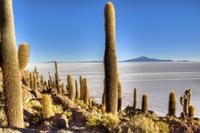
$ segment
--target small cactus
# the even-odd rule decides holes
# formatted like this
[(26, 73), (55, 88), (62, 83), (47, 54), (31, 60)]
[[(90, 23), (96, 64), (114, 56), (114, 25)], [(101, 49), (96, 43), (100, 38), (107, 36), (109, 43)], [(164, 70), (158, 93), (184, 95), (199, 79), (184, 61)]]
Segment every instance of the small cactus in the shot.
[(19, 67), (21, 71), (23, 71), (27, 65), (29, 60), (29, 51), (30, 53), (29, 45), (25, 43), (23, 43), (19, 46), (18, 53)]
[(43, 112), (43, 118), (46, 118), (44, 119), (49, 118), (53, 115), (52, 106), (51, 96), (47, 94), (43, 94), (42, 96), (42, 100)]
[(67, 85), (69, 89), (69, 97), (72, 101), (74, 98), (74, 93), (73, 80), (71, 75), (67, 75)]
[(76, 93), (75, 97), (76, 99), (80, 99), (80, 91), (78, 87), (78, 81), (76, 79), (75, 83), (76, 89)]
[(169, 116), (175, 116), (176, 114), (176, 96), (175, 92), (171, 92), (169, 95), (169, 100), (168, 113)]
[(118, 82), (117, 79), (117, 64), (116, 49), (116, 45), (115, 20), (115, 10), (114, 6), (111, 2), (107, 2), (105, 6), (105, 10), (104, 14), (105, 18), (105, 41), (105, 48), (104, 63), (105, 79), (106, 97), (106, 111), (114, 114), (115, 116), (117, 113), (118, 106), (117, 87)]
[(134, 88), (133, 99), (134, 99), (133, 104), (133, 109), (136, 110), (137, 104), (137, 90), (138, 89)]
[(192, 105), (190, 105), (189, 108), (189, 115), (187, 115), (191, 118), (193, 118), (195, 115), (195, 107)]
[(148, 109), (148, 97), (145, 93), (142, 97), (142, 111), (143, 113), (147, 113)]

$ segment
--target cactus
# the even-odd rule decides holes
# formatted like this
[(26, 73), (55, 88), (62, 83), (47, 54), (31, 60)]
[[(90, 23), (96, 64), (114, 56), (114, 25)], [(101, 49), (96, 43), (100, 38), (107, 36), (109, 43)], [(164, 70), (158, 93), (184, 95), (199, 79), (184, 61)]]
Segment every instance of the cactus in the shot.
[(142, 111), (143, 113), (147, 113), (148, 109), (148, 97), (145, 93), (142, 97)]
[(33, 73), (31, 71), (29, 74), (29, 84), (31, 89), (33, 89)]
[(83, 99), (84, 103), (88, 105), (89, 104), (89, 100), (90, 96), (89, 98), (89, 92), (87, 83), (87, 79), (85, 77), (84, 80), (84, 95)]
[(188, 89), (188, 91), (187, 89), (182, 97), (180, 97), (180, 102), (183, 107), (183, 112), (187, 118), (189, 114), (189, 108), (191, 99), (191, 95), (192, 95), (191, 89)]
[(29, 54), (30, 48), (29, 50), (29, 45), (25, 43), (23, 43), (19, 46), (18, 53), (19, 67), (21, 71), (23, 71), (27, 65), (29, 60)]
[(117, 107), (118, 103), (117, 99), (117, 83), (118, 85), (117, 78), (117, 64), (116, 49), (115, 24), (115, 12), (114, 5), (110, 2), (108, 2), (105, 6), (105, 10), (104, 14), (105, 18), (105, 39), (105, 46), (104, 65), (105, 79), (106, 97), (106, 111), (114, 114), (115, 116), (117, 113)]
[(65, 94), (65, 90), (64, 83), (62, 83), (60, 89), (61, 87), (62, 94)]
[(118, 87), (117, 85), (118, 89), (118, 111), (120, 111), (122, 107), (122, 90), (120, 78), (119, 73), (118, 75)]
[(76, 79), (75, 83), (76, 89), (76, 93), (75, 97), (76, 99), (80, 99), (80, 91), (78, 87), (78, 81)]
[(188, 116), (191, 118), (193, 118), (195, 115), (195, 107), (192, 105), (190, 105), (189, 108), (189, 112)]
[(11, 127), (20, 127), (20, 128), (24, 127), (23, 112), (22, 90), (21, 88), (20, 81), (21, 79), (20, 75), (19, 62), (18, 60), (16, 46), (14, 28), (14, 23), (12, 7), (12, 0), (0, 0), (0, 27), (1, 39), (0, 52), (2, 56), (1, 57), (1, 64), (3, 75), (3, 86), (5, 93), (5, 111), (7, 116), (8, 124)]
[(184, 99), (183, 112), (184, 112), (186, 116), (188, 116), (189, 110), (188, 99)]
[(81, 75), (79, 78), (80, 91), (80, 99), (83, 100), (83, 77)]
[(46, 118), (44, 119), (49, 118), (53, 115), (52, 107), (51, 98), (48, 94), (44, 94), (42, 95), (42, 99), (43, 113), (43, 118)]
[(35, 73), (33, 73), (33, 89), (36, 90), (37, 88), (37, 78)]
[(74, 93), (73, 80), (71, 75), (67, 75), (67, 83), (69, 90), (69, 97), (72, 101), (74, 98)]
[(61, 94), (59, 85), (59, 81), (58, 68), (57, 62), (56, 61), (54, 62), (55, 66), (55, 86), (57, 90), (58, 94)]
[(168, 113), (169, 116), (175, 116), (176, 114), (176, 96), (175, 92), (171, 92), (169, 95), (169, 100)]
[(133, 104), (133, 109), (136, 110), (137, 104), (137, 90), (138, 89), (134, 88), (133, 99), (134, 99)]

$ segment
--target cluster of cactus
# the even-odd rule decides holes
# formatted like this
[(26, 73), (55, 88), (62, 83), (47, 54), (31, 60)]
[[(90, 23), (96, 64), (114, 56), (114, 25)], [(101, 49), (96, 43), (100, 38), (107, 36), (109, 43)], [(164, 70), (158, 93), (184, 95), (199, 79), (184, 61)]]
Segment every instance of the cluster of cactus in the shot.
[[(191, 113), (194, 117), (194, 109), (195, 111), (194, 106), (190, 105), (191, 98), (192, 94), (191, 89), (188, 89), (188, 91), (187, 89), (182, 97), (180, 97), (180, 102), (183, 107), (183, 112), (184, 116), (189, 117), (191, 116)], [(191, 111), (193, 112), (190, 112)]]
[(89, 104), (89, 99), (90, 99), (88, 86), (87, 81), (87, 79), (82, 77), (81, 75), (79, 78), (80, 88), (78, 91), (78, 86), (77, 88), (78, 92), (75, 93), (78, 93), (79, 92), (79, 95), (81, 96), (79, 96), (81, 101), (82, 100), (83, 100), (85, 104)]

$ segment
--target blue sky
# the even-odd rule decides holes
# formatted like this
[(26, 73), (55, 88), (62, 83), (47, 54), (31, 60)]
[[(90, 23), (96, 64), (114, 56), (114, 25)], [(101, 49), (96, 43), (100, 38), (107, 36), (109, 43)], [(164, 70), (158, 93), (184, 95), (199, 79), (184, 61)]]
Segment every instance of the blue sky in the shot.
[[(31, 46), (31, 53), (30, 62), (37, 62), (54, 60), (65, 61), (75, 61), (102, 60), (104, 53), (104, 6), (107, 0), (13, 0), (15, 23), (15, 28), (17, 43), (26, 42)], [(165, 59), (200, 59), (200, 1), (196, 0), (110, 0), (114, 3), (116, 10), (117, 54), (118, 60), (121, 60), (133, 58), (140, 56), (146, 56)]]

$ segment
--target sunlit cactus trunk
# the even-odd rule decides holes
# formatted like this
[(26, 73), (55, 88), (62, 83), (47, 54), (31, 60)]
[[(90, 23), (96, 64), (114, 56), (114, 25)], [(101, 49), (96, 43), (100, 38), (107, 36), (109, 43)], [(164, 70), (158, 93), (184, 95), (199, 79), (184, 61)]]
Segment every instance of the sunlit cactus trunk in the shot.
[(20, 74), (18, 58), (16, 48), (15, 36), (14, 29), (14, 22), (12, 10), (12, 0), (0, 0), (0, 25), (1, 41), (0, 50), (2, 54), (2, 65), (1, 65), (3, 73), (3, 79), (5, 95), (5, 110), (7, 117), (9, 126), (14, 127), (24, 127), (23, 112), (22, 90), (21, 88), (20, 81)]
[(115, 12), (114, 5), (110, 2), (108, 2), (105, 7), (105, 14), (104, 12), (105, 18), (105, 49), (104, 62), (105, 80), (106, 98), (106, 111), (109, 112), (110, 112), (116, 115), (117, 113), (118, 100), (117, 95), (117, 63), (116, 50), (116, 46), (115, 27)]

